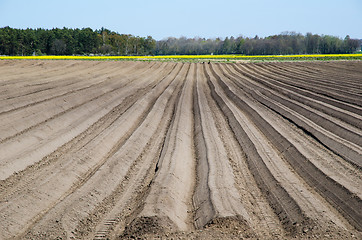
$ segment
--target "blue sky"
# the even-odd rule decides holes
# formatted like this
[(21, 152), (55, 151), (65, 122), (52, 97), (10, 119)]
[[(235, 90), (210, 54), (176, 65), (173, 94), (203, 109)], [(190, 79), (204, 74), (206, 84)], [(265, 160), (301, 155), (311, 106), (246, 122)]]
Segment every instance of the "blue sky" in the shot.
[(51, 29), (57, 27), (79, 28), (88, 27), (95, 29), (104, 27), (117, 32), (139, 36), (151, 36), (157, 40), (172, 36), (201, 37), (210, 38), (232, 36), (254, 37), (256, 35), (263, 37), (287, 31), (294, 31), (304, 34), (308, 32), (337, 36), (343, 38), (348, 34), (353, 38), (362, 38), (362, 0), (223, 0), (126, 0), (41, 0), (0, 0), (0, 27), (9, 26), (15, 28), (44, 28)]

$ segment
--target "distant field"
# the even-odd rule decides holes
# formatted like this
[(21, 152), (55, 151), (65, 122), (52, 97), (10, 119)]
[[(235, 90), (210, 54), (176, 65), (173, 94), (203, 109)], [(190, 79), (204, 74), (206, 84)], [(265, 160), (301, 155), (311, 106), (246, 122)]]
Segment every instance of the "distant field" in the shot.
[(113, 60), (155, 60), (188, 61), (201, 61), (205, 60), (220, 61), (236, 61), (240, 60), (253, 61), (279, 61), (302, 60), (362, 60), (362, 54), (312, 54), (308, 55), (256, 55), (252, 56), (240, 55), (175, 55), (153, 56), (0, 56), (0, 59), (9, 59), (25, 59), (48, 60)]

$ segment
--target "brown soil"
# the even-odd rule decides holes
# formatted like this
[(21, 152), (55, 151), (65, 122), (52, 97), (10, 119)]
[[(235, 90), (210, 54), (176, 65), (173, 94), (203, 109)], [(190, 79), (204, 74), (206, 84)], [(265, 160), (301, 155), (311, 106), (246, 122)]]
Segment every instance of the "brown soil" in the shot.
[(357, 61), (205, 64), (200, 63), (144, 62), (1, 60), (0, 68), (0, 239), (283, 239), (362, 239), (362, 80), (362, 62)]

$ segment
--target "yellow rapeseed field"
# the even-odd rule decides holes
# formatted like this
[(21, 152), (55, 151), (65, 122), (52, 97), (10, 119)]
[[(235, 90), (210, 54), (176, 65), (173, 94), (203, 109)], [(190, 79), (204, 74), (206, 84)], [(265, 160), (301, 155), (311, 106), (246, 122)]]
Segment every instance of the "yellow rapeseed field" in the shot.
[(276, 58), (276, 59), (285, 58), (289, 59), (294, 58), (356, 58), (354, 57), (361, 58), (362, 54), (312, 54), (308, 55), (256, 55), (252, 56), (240, 55), (176, 55), (154, 56), (49, 56), (0, 56), (0, 59), (27, 59), (50, 60), (111, 60), (138, 60), (136, 59), (144, 60), (167, 59), (238, 59), (242, 60), (255, 59), (261, 59), (265, 58), (269, 59)]

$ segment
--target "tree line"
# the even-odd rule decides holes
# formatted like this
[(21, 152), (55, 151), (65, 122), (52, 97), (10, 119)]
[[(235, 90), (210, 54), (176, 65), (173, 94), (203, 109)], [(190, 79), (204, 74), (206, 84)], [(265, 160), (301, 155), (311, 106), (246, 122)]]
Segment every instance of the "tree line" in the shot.
[(200, 54), (233, 54), (256, 55), (276, 55), (299, 54), (333, 54), (352, 53), (361, 48), (361, 41), (357, 39), (351, 39), (348, 35), (343, 39), (337, 37), (326, 35), (321, 36), (316, 34), (308, 33), (306, 35), (298, 34), (294, 32), (284, 32), (284, 33), (263, 38), (256, 36), (254, 38), (244, 37), (227, 37), (223, 40), (219, 38), (214, 39), (196, 38), (187, 38), (183, 37), (179, 38), (175, 38), (171, 37), (157, 42), (155, 52), (156, 55), (164, 55), (183, 54), (187, 55)]
[(293, 32), (286, 32), (276, 35), (260, 38), (256, 35), (254, 38), (244, 37), (231, 37), (210, 39), (200, 38), (190, 38), (182, 37), (178, 38), (170, 37), (166, 39), (158, 41), (154, 40), (151, 36), (143, 37), (134, 36), (129, 34), (120, 34), (104, 28), (97, 30), (93, 30), (90, 28), (77, 29), (64, 28), (44, 29), (40, 28), (36, 29), (16, 29), (8, 27), (0, 28), (0, 55), (88, 55), (92, 54), (107, 55), (191, 55), (214, 54), (268, 55), (309, 54), (352, 53), (361, 48), (361, 40), (355, 39), (351, 39), (348, 35), (343, 39), (334, 36), (326, 35), (320, 35), (309, 33), (305, 35)]
[(152, 54), (155, 48), (156, 42), (152, 37), (148, 36), (147, 38), (135, 36), (128, 34), (120, 34), (104, 28), (97, 30), (93, 30), (90, 28), (77, 29), (63, 28), (62, 29), (56, 28), (50, 30), (41, 28), (35, 29), (15, 29), (8, 27), (0, 28), (0, 55), (87, 55), (91, 54), (114, 55), (148, 55)]

